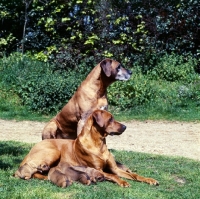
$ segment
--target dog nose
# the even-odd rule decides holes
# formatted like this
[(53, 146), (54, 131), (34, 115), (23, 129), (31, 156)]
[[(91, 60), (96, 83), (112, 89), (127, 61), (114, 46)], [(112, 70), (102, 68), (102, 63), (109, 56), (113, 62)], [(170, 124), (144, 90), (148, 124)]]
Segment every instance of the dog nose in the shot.
[(132, 71), (128, 70), (128, 74), (132, 75)]
[(124, 125), (122, 125), (123, 132), (124, 131), (126, 130), (126, 126)]

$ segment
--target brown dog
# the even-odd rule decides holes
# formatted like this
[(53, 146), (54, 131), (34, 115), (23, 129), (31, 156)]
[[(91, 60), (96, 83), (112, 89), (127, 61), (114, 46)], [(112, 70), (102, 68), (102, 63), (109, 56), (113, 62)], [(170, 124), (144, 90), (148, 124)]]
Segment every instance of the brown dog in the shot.
[(104, 175), (100, 172), (97, 170), (93, 168), (80, 166), (68, 166), (68, 163), (64, 162), (62, 162), (56, 167), (51, 168), (48, 174), (48, 179), (55, 184), (63, 188), (68, 186), (72, 184), (73, 181), (81, 182), (82, 184), (89, 185), (92, 183), (96, 183), (98, 181), (103, 181), (104, 179)]
[[(104, 176), (106, 180), (112, 181), (123, 187), (127, 187), (131, 185), (118, 177), (122, 177), (142, 182), (145, 182), (150, 184), (157, 185), (158, 183), (157, 181), (151, 178), (146, 178), (138, 175), (134, 173), (123, 170), (118, 167), (112, 155), (107, 148), (105, 141), (105, 137), (108, 135), (119, 135), (123, 133), (126, 128), (124, 125), (114, 120), (113, 116), (108, 112), (104, 110), (96, 110), (89, 116), (85, 123), (81, 132), (78, 136), (76, 140), (54, 139), (50, 139), (44, 140), (40, 142), (33, 147), (29, 153), (22, 162), (19, 169), (16, 171), (15, 176), (22, 178), (27, 179), (33, 176), (33, 174), (40, 172), (44, 168), (45, 172), (49, 168), (51, 168), (59, 162), (59, 164), (64, 162), (69, 166), (81, 166), (94, 168), (101, 172)], [(106, 173), (105, 171), (110, 171), (110, 173)]]
[[(42, 139), (75, 139), (80, 132), (84, 123), (86, 118), (96, 109), (107, 110), (108, 104), (106, 93), (107, 91), (107, 87), (112, 83), (118, 80), (128, 80), (131, 76), (132, 72), (129, 70), (123, 68), (119, 62), (110, 59), (106, 59), (102, 61), (95, 67), (93, 69), (87, 77), (81, 84), (73, 96), (57, 115), (47, 124), (43, 130), (42, 135)], [(79, 121), (78, 130), (77, 125)]]

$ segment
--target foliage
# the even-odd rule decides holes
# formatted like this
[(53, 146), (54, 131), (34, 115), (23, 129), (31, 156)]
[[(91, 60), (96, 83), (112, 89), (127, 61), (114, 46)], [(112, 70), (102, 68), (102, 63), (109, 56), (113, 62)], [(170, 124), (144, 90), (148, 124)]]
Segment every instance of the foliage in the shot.
[(74, 183), (71, 186), (64, 189), (58, 187), (47, 181), (32, 179), (28, 181), (14, 178), (13, 175), (20, 163), (32, 146), (32, 144), (26, 144), (18, 142), (10, 142), (0, 142), (1, 151), (0, 154), (0, 173), (1, 177), (0, 182), (1, 199), (8, 198), (12, 195), (12, 198), (48, 198), (52, 199), (61, 198), (95, 198), (99, 199), (104, 198), (114, 199), (119, 198), (139, 198), (143, 199), (150, 198), (148, 199), (161, 198), (179, 198), (184, 199), (193, 198), (195, 199), (200, 197), (199, 191), (197, 191), (200, 181), (199, 173), (200, 163), (197, 161), (176, 157), (168, 157), (149, 154), (122, 151), (110, 150), (115, 156), (116, 160), (121, 162), (128, 166), (133, 171), (141, 175), (155, 178), (160, 182), (160, 186), (151, 186), (144, 183), (139, 183), (131, 180), (127, 180), (132, 186), (128, 188), (122, 188), (114, 183), (108, 182), (100, 182), (94, 185), (86, 186), (79, 183)]
[[(36, 0), (14, 0), (10, 2), (3, 0), (0, 4), (0, 15), (2, 19), (0, 26), (0, 52), (8, 54), (14, 51), (29, 51), (38, 59), (44, 61), (52, 61), (57, 64), (64, 70), (68, 67), (74, 68), (78, 66), (82, 60), (92, 57), (96, 63), (104, 57), (111, 57), (119, 60), (123, 60), (126, 65), (130, 66), (136, 62), (144, 68), (142, 69), (146, 72), (156, 64), (158, 58), (162, 57), (166, 52), (170, 54), (173, 52), (185, 56), (190, 54), (199, 60), (200, 35), (198, 28), (200, 23), (199, 8), (199, 4), (197, 0), (185, 1), (187, 0), (175, 1), (170, 0), (133, 1), (99, 0), (101, 1), (81, 0), (48, 0), (44, 1)], [(200, 70), (198, 64), (196, 71)]]
[(153, 103), (160, 104), (164, 104), (166, 101), (168, 105), (170, 110), (170, 106), (183, 106), (187, 101), (191, 101), (195, 102), (199, 105), (198, 101), (199, 97), (199, 77), (194, 69), (196, 62), (193, 58), (189, 58), (186, 61), (183, 56), (178, 56), (173, 54), (171, 55), (165, 55), (159, 59), (158, 63), (154, 67), (151, 71), (150, 69), (147, 74), (144, 74), (141, 68), (137, 66), (132, 70), (133, 74), (130, 80), (126, 82), (117, 82), (110, 86), (108, 94), (109, 101), (111, 104), (124, 109), (134, 108), (138, 106), (145, 105), (149, 105)]
[(148, 71), (149, 76), (150, 76), (154, 79), (161, 79), (172, 82), (177, 81), (182, 81), (186, 83), (190, 83), (197, 79), (198, 77), (195, 71), (195, 66), (197, 65), (197, 61), (191, 57), (178, 56), (174, 54), (169, 55), (167, 54), (158, 59), (157, 64), (152, 70)]
[(39, 114), (32, 111), (28, 110), (28, 107), (22, 105), (22, 101), (19, 97), (13, 90), (2, 89), (0, 84), (0, 117), (1, 119), (10, 120), (27, 120), (36, 121), (34, 120), (43, 121), (49, 121), (52, 117), (51, 115), (45, 116), (41, 115), (41, 113)]
[(158, 83), (151, 81), (146, 77), (142, 74), (141, 70), (137, 69), (135, 69), (134, 71), (133, 69), (133, 74), (130, 80), (126, 82), (117, 82), (110, 86), (108, 94), (109, 101), (111, 104), (121, 108), (122, 109), (128, 109), (137, 105), (141, 105), (149, 102), (154, 99), (156, 92), (155, 85)]
[(1, 72), (0, 76), (2, 80), (1, 86), (9, 90), (11, 89), (15, 91), (17, 95), (21, 98), (23, 104), (31, 110), (36, 111), (42, 113), (48, 113), (55, 112), (61, 109), (65, 103), (69, 100), (75, 91), (77, 87), (86, 75), (91, 68), (85, 65), (81, 66), (75, 70), (68, 70), (64, 72), (59, 70), (55, 70), (55, 67), (46, 63), (33, 60), (27, 56), (22, 56), (19, 54), (13, 54), (8, 58), (4, 57), (1, 61)]
[[(187, 107), (191, 102), (199, 106), (200, 92), (200, 79), (196, 72), (194, 71), (196, 60), (191, 58), (191, 57), (186, 60), (183, 56), (172, 55), (165, 55), (159, 59), (158, 64), (151, 70), (149, 70), (147, 74), (143, 72), (142, 67), (136, 65), (132, 70), (133, 74), (130, 80), (126, 82), (117, 81), (108, 88), (108, 99), (110, 105), (122, 110), (135, 109), (139, 106), (145, 106), (158, 104), (158, 107), (165, 110), (171, 110), (172, 107)], [(54, 113), (60, 110), (67, 102), (71, 97), (77, 88), (94, 66), (94, 60), (88, 58), (85, 63), (80, 64), (77, 68), (73, 69), (68, 68), (64, 71), (62, 67), (58, 67), (50, 64), (34, 60), (27, 56), (23, 56), (16, 54), (0, 59), (0, 67), (1, 71), (0, 75), (1, 81), (1, 88), (5, 90), (12, 90), (20, 99), (21, 103), (29, 108), (30, 110), (42, 113)]]

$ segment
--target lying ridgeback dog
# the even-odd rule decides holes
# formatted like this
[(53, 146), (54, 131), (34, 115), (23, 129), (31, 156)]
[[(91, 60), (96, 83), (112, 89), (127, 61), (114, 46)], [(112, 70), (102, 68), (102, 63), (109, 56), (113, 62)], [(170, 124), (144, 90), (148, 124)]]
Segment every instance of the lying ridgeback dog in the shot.
[[(68, 164), (68, 166), (79, 166), (90, 167), (95, 169), (102, 173), (106, 181), (107, 180), (112, 181), (123, 187), (130, 187), (129, 183), (125, 181), (120, 178), (121, 177), (147, 183), (154, 185), (158, 185), (157, 181), (151, 178), (146, 178), (133, 173), (129, 170), (128, 172), (118, 167), (113, 156), (109, 151), (106, 145), (105, 141), (106, 135), (118, 135), (122, 134), (126, 130), (126, 126), (114, 120), (113, 116), (108, 112), (104, 110), (96, 110), (88, 117), (83, 127), (81, 132), (75, 140), (63, 139), (47, 139), (40, 142), (34, 146), (25, 158), (20, 165), (20, 168), (16, 171), (15, 176), (20, 178), (27, 179), (34, 177), (38, 178), (36, 174), (45, 171), (52, 167), (56, 166), (55, 170), (57, 170), (62, 173), (59, 168), (60, 168), (62, 163), (65, 163), (65, 168)], [(51, 175), (50, 173), (49, 179), (51, 179)], [(109, 171), (110, 173), (104, 172)], [(54, 177), (56, 177), (56, 173)]]
[[(43, 130), (42, 135), (42, 139), (75, 139), (80, 132), (84, 124), (86, 118), (96, 109), (107, 110), (108, 105), (107, 96), (107, 87), (112, 83), (118, 80), (122, 80), (127, 81), (131, 76), (132, 72), (129, 70), (123, 68), (119, 62), (110, 59), (106, 59), (102, 61), (95, 67), (93, 69), (87, 77), (81, 84), (73, 96), (57, 115), (47, 124)], [(78, 129), (76, 128), (78, 124)]]

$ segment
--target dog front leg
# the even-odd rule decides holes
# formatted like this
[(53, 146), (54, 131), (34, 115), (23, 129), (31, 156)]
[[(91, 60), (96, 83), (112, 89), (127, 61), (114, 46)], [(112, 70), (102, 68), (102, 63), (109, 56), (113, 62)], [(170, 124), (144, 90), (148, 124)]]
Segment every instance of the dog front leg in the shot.
[(117, 176), (133, 180), (141, 182), (143, 182), (147, 183), (151, 185), (159, 185), (159, 182), (152, 178), (147, 178), (139, 175), (135, 173), (129, 172), (127, 172), (119, 168), (116, 163), (113, 156), (111, 154), (107, 164), (109, 169), (113, 172), (112, 173), (116, 174)]
[(111, 181), (117, 183), (119, 186), (124, 187), (130, 187), (130, 184), (127, 182), (121, 179), (116, 175), (114, 174), (106, 173), (102, 171), (102, 175), (103, 174), (105, 179), (109, 181)]
[(129, 168), (117, 161), (116, 162), (118, 168), (123, 170), (129, 173), (133, 173), (132, 172)]
[(144, 182), (149, 184), (152, 185), (159, 185), (159, 182), (152, 178), (147, 178), (139, 175), (135, 173), (129, 173), (122, 170), (118, 168), (117, 168), (112, 172), (121, 177), (122, 177), (133, 180), (140, 182)]

